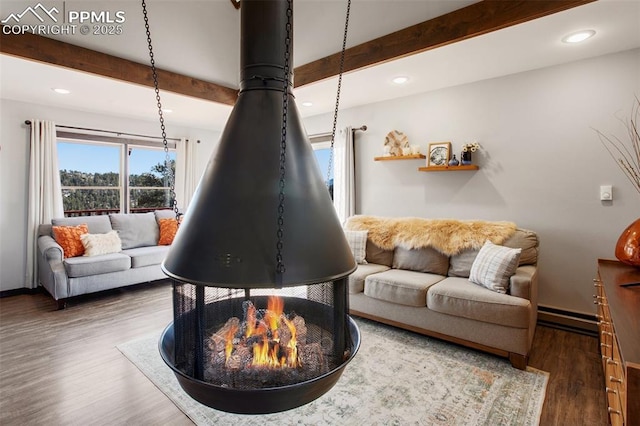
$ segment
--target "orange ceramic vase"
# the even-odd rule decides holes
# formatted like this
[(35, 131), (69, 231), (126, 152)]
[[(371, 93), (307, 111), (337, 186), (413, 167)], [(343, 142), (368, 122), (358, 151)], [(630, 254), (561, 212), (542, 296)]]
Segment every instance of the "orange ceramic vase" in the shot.
[(638, 267), (640, 267), (640, 219), (635, 221), (624, 230), (618, 240), (615, 250), (615, 255), (617, 259), (624, 263)]

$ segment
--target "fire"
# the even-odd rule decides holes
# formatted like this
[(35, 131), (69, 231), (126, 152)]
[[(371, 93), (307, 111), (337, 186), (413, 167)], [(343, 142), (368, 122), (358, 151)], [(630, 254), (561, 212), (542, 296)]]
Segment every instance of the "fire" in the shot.
[[(295, 368), (301, 365), (298, 354), (297, 329), (293, 322), (288, 319), (284, 312), (284, 302), (282, 298), (270, 295), (266, 311), (260, 316), (254, 305), (250, 302), (245, 302), (245, 321), (240, 327), (244, 327), (244, 331), (240, 333), (244, 345), (251, 346), (252, 356), (250, 366), (258, 368)], [(233, 354), (239, 327), (233, 326), (228, 329), (225, 334), (225, 355), (227, 363)]]

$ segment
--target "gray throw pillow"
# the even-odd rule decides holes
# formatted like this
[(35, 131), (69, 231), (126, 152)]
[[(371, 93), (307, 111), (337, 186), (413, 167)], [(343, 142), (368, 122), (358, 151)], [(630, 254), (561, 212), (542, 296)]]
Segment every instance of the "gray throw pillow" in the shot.
[(157, 245), (159, 237), (159, 228), (153, 211), (148, 213), (114, 214), (109, 215), (113, 229), (117, 231), (122, 243), (122, 249), (127, 249), (140, 247)]

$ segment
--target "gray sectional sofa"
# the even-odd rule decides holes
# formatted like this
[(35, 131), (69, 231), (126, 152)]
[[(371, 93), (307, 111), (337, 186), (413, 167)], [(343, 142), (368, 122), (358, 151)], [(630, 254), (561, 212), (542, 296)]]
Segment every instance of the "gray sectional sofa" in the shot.
[[(505, 294), (494, 291), (470, 281), (469, 275), (485, 236), (460, 238), (463, 248), (454, 254), (444, 254), (423, 242), (457, 239), (460, 234), (446, 225), (428, 230), (421, 226), (423, 219), (409, 218), (392, 219), (367, 216), (354, 216), (347, 221), (346, 230), (367, 231), (366, 254), (356, 270), (349, 278), (349, 301), (351, 314), (432, 336), (509, 358), (513, 366), (520, 369), (526, 368), (536, 325), (538, 281), (537, 277), (538, 239), (534, 232), (515, 227), (500, 238), (494, 238), (500, 245), (521, 249), (514, 274), (507, 279), (508, 287)], [(470, 225), (472, 230), (474, 223), (463, 221), (462, 226)]]
[[(161, 265), (170, 247), (166, 245), (157, 246), (159, 235), (158, 219), (175, 217), (175, 212), (168, 210), (159, 210), (148, 213), (116, 214), (53, 219), (51, 224), (40, 225), (39, 230), (37, 259), (40, 284), (46, 289), (57, 302), (59, 309), (65, 308), (67, 298), (84, 294), (168, 278), (161, 270)], [(64, 258), (63, 248), (55, 241), (51, 226), (75, 226), (86, 223), (90, 234), (105, 234), (113, 230), (117, 231), (122, 243), (122, 251), (89, 257), (83, 256)]]

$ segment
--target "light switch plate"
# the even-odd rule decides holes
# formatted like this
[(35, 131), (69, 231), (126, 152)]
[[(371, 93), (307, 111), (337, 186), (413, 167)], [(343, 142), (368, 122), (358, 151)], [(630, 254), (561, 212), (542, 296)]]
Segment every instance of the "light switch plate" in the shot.
[(612, 187), (611, 185), (604, 185), (600, 186), (600, 200), (603, 201), (608, 201), (613, 200)]

